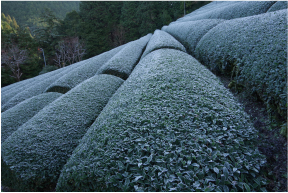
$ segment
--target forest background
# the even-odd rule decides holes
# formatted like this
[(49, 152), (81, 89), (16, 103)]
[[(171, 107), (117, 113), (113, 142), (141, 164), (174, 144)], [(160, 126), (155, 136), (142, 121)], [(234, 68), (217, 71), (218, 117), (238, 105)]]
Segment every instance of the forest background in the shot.
[(135, 40), (162, 27), (184, 16), (184, 4), (185, 6), (185, 13), (187, 14), (209, 3), (209, 1), (190, 1), (186, 2), (178, 1), (73, 1), (11, 1), (1, 1), (1, 87), (54, 70), (91, 57), (95, 56), (131, 41)]

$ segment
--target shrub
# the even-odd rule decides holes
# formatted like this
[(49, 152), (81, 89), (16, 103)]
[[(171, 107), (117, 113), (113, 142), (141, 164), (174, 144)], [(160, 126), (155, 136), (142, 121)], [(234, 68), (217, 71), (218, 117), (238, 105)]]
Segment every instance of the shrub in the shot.
[(148, 43), (146, 48), (142, 56), (141, 55), (141, 59), (143, 58), (149, 53), (155, 50), (163, 48), (168, 48), (177, 49), (186, 52), (186, 51), (185, 47), (172, 36), (166, 32), (164, 31), (159, 30), (155, 30), (154, 34), (153, 35)]
[(68, 73), (73, 69), (78, 68), (83, 64), (83, 61), (81, 61), (72, 66), (71, 65), (67, 67), (47, 73), (37, 76), (37, 78), (27, 86), (28, 87), (22, 90), (24, 91), (18, 90), (21, 88), (15, 89), (17, 88), (13, 89), (13, 92), (8, 92), (10, 97), (11, 93), (15, 93), (8, 102), (7, 102), (1, 107), (1, 111), (3, 112), (25, 100), (37, 95), (42, 94), (52, 83), (56, 81), (63, 76)]
[(122, 49), (126, 45), (124, 45), (113, 49), (109, 51), (96, 56), (89, 59), (85, 60), (81, 66), (81, 68), (77, 68), (72, 70), (71, 71), (60, 78), (52, 84), (46, 89), (46, 92), (58, 92), (63, 93), (63, 94), (67, 92), (71, 89), (85, 80), (95, 75), (99, 68), (104, 64), (112, 57)]
[(1, 179), (3, 184), (11, 188), (21, 191), (40, 191), (44, 188), (56, 185), (57, 180), (61, 170), (74, 149), (78, 145), (78, 141), (86, 133), (87, 129), (93, 122), (116, 90), (122, 84), (123, 80), (117, 77), (109, 75), (97, 75), (85, 81), (57, 99), (33, 117), (16, 131), (3, 143), (1, 148), (2, 176), (6, 177)]
[(287, 1), (277, 1), (276, 3), (271, 6), (267, 12), (271, 12), (280, 10), (285, 9), (287, 9)]
[(287, 10), (281, 10), (279, 11), (266, 13), (260, 15), (226, 21), (219, 24), (208, 32), (200, 41), (196, 48), (196, 57), (201, 63), (206, 65), (215, 72), (227, 73), (231, 76), (236, 74), (235, 80), (237, 84), (243, 85), (251, 93), (257, 93), (266, 104), (269, 111), (276, 110), (285, 119), (287, 111), (287, 53)]
[(192, 21), (204, 19), (224, 19), (228, 20), (238, 18), (256, 15), (264, 13), (276, 2), (274, 1), (243, 1), (241, 2), (228, 2), (219, 7), (218, 5), (214, 3), (215, 7), (211, 6), (209, 10), (202, 9), (202, 13), (195, 13), (192, 15), (187, 15), (187, 18), (180, 19), (178, 20), (182, 22), (185, 21)]
[(22, 102), (6, 111), (1, 114), (1, 141), (2, 143), (15, 131), (23, 124), (26, 122), (36, 114), (47, 105), (53, 101), (57, 98), (63, 94), (57, 93), (45, 93), (33, 97)]
[[(12, 84), (9, 90), (2, 94), (1, 92), (1, 105), (2, 103), (1, 111), (4, 111), (10, 108), (16, 104), (13, 101), (11, 104), (7, 104), (7, 106), (4, 105), (9, 102), (10, 102), (11, 99), (15, 100), (12, 98), (15, 97), (17, 98), (23, 94), (26, 95), (23, 93), (27, 88), (27, 90), (30, 89), (34, 90), (36, 88), (32, 88), (34, 87), (41, 82), (42, 82), (44, 85), (47, 79), (48, 79), (52, 81), (54, 80), (50, 78), (59, 74), (65, 71), (65, 73), (74, 68), (76, 68), (80, 66), (81, 65), (81, 62), (76, 63), (63, 68), (40, 75), (37, 76), (33, 78), (21, 81), (18, 83), (13, 84), (13, 87)], [(42, 93), (43, 91), (39, 93), (32, 96), (35, 96)], [(29, 98), (25, 98), (24, 96), (24, 100)], [(53, 79), (56, 80), (56, 77)], [(41, 83), (40, 87), (42, 85)], [(45, 87), (44, 90), (46, 89)]]
[(145, 48), (147, 43), (151, 37), (153, 35), (149, 34), (137, 40), (131, 42), (127, 44), (127, 46), (119, 52), (104, 65), (100, 68), (97, 74), (109, 74), (120, 77), (121, 78), (125, 80), (127, 79), (138, 62)]
[(232, 95), (222, 84), (217, 77), (195, 59), (182, 51), (171, 49), (161, 49), (152, 52), (140, 61), (129, 77), (113, 96), (96, 120), (87, 132), (63, 168), (57, 184), (56, 191), (179, 191), (238, 191), (242, 190), (247, 191), (259, 190), (262, 182), (258, 176), (261, 165), (265, 162), (264, 158), (255, 147), (257, 142), (257, 136), (255, 130), (248, 121), (249, 117), (235, 100)]
[(198, 42), (199, 42), (203, 35), (205, 35), (211, 28), (226, 20), (218, 19), (206, 19), (202, 20), (186, 22), (181, 22), (175, 23), (166, 27), (164, 31), (165, 31), (171, 35), (181, 43), (185, 46), (186, 49), (189, 54), (194, 55), (194, 51)]
[(44, 67), (43, 68), (39, 73), (39, 75), (44, 74), (48, 72), (49, 72), (59, 69), (55, 66), (48, 65)]

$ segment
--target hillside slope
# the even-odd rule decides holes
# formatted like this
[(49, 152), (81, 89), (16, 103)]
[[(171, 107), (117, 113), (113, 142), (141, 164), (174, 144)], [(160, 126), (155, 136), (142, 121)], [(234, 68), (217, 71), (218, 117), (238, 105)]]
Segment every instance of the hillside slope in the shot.
[[(259, 136), (256, 127), (243, 107), (216, 75), (228, 76), (230, 87), (247, 97), (257, 95), (272, 119), (285, 126), (287, 109), (287, 3), (265, 2), (212, 2), (151, 34), (94, 57), (42, 75), (4, 87), (1, 91), (1, 107), (4, 118), (1, 130), (6, 133), (1, 145), (1, 162), (2, 184), (18, 191), (45, 191), (49, 190), (64, 191), (246, 191), (260, 191), (271, 190), (268, 172), (276, 171), (266, 167), (274, 161), (259, 147)], [(12, 127), (9, 113), (17, 120), (16, 108), (24, 112), (23, 106), (29, 111), (31, 101), (43, 98), (43, 93), (56, 93), (55, 97), (29, 114), (23, 121)], [(281, 191), (286, 191), (285, 182), (281, 182)], [(280, 176), (287, 161), (284, 156)]]

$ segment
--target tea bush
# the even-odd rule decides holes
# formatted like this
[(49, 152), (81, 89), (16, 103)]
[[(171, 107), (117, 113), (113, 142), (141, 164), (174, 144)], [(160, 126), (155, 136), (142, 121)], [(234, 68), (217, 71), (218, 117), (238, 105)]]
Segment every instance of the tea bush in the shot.
[(286, 118), (287, 112), (287, 10), (279, 10), (281, 11), (271, 12), (259, 15), (222, 22), (208, 32), (199, 42), (196, 48), (195, 57), (203, 64), (208, 66), (213, 72), (225, 73), (235, 77), (235, 81), (239, 84), (243, 85), (250, 93), (257, 93), (266, 104), (269, 112), (278, 112), (284, 118)]
[(185, 17), (178, 20), (176, 21), (192, 21), (204, 19), (224, 19), (228, 20), (238, 18), (256, 15), (264, 13), (276, 2), (274, 1), (241, 1), (239, 2), (235, 1), (237, 2), (232, 2), (222, 3), (221, 6), (220, 6), (213, 2), (215, 6), (211, 6), (210, 10), (208, 9), (202, 9), (202, 13), (194, 13)]
[(24, 101), (2, 113), (1, 114), (1, 141), (2, 143), (15, 131), (23, 124), (26, 122), (36, 114), (47, 105), (63, 94), (57, 93), (45, 93), (30, 98)]
[(149, 53), (155, 50), (163, 48), (168, 48), (177, 49), (186, 52), (186, 51), (185, 47), (172, 36), (166, 32), (164, 31), (159, 30), (155, 30), (154, 34), (153, 35), (148, 43), (146, 48), (142, 56), (141, 55), (141, 59), (143, 58)]
[(128, 43), (126, 47), (124, 48), (119, 52), (104, 65), (100, 68), (97, 74), (109, 74), (120, 77), (121, 78), (125, 80), (127, 79), (138, 62), (148, 42), (152, 35), (153, 34), (149, 34), (137, 40)]
[(10, 108), (27, 99), (34, 96), (41, 94), (46, 90), (48, 86), (69, 72), (70, 72), (71, 69), (80, 67), (83, 61), (82, 62), (76, 63), (66, 67), (47, 73), (35, 77), (34, 81), (28, 84), (27, 87), (17, 87), (12, 90), (14, 91), (8, 91), (8, 96), (11, 98), (4, 104), (6, 105), (1, 106), (1, 112), (5, 111)]
[(57, 99), (42, 110), (11, 135), (6, 140), (1, 146), (1, 162), (2, 164), (1, 175), (6, 177), (1, 179), (3, 185), (21, 191), (39, 191), (56, 184), (60, 171), (76, 146), (82, 137), (106, 104), (109, 99), (118, 88), (122, 84), (123, 80), (117, 77), (110, 75), (97, 75), (85, 81)]
[(273, 4), (267, 12), (271, 12), (280, 10), (285, 9), (287, 9), (287, 1), (278, 1), (274, 4)]
[(233, 96), (223, 85), (218, 78), (191, 56), (181, 51), (172, 49), (160, 49), (150, 53), (141, 60), (129, 77), (111, 98), (106, 106), (84, 136), (63, 168), (57, 184), (56, 191), (178, 191), (259, 191), (264, 182), (259, 176), (260, 167), (265, 163), (265, 159), (256, 148), (257, 138), (256, 132), (249, 122), (249, 117), (235, 100)]
[(88, 59), (84, 61), (80, 68), (73, 69), (48, 87), (45, 92), (59, 92), (64, 94), (74, 87), (90, 77), (94, 76), (101, 66), (102, 66), (111, 58), (127, 45), (123, 45), (103, 53), (94, 57)]
[[(188, 14), (183, 17), (178, 19), (170, 24), (181, 22), (193, 21), (204, 19), (220, 19), (218, 18), (203, 18), (197, 19), (197, 16), (200, 15), (204, 14), (208, 12), (209, 13), (213, 11), (221, 9), (225, 9), (225, 8), (230, 6), (236, 3), (239, 3), (239, 1), (214, 1), (210, 3), (203, 6), (196, 10)], [(194, 16), (195, 18), (195, 19), (193, 18)]]
[(3, 87), (3, 91), (1, 87), (1, 101), (2, 107), (12, 98), (16, 95), (29, 88), (35, 86), (35, 84), (36, 84), (47, 79), (64, 71), (68, 72), (70, 69), (78, 67), (81, 63), (76, 63), (66, 67), (58, 69), (54, 71), (50, 72), (28, 79)]
[(188, 53), (192, 55), (195, 55), (194, 51), (198, 42), (199, 42), (203, 35), (205, 35), (211, 28), (226, 20), (218, 19), (205, 19), (201, 20), (185, 22), (180, 22), (172, 24), (166, 27), (164, 31), (165, 31), (171, 35), (181, 43), (184, 45)]

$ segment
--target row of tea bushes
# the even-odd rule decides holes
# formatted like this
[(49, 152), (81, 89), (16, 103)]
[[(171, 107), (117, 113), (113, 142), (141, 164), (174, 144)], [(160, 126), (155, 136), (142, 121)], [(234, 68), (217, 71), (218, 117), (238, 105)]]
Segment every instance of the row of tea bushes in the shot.
[(112, 97), (96, 120), (84, 136), (63, 168), (57, 184), (56, 191), (153, 191), (255, 191), (259, 191), (264, 182), (259, 177), (259, 169), (265, 162), (265, 158), (255, 148), (257, 141), (257, 135), (255, 130), (249, 122), (249, 117), (235, 100), (232, 95), (223, 85), (218, 78), (191, 56), (179, 50), (167, 49), (160, 49), (152, 52), (142, 59), (128, 78)]
[(102, 66), (110, 59), (127, 45), (122, 45), (111, 50), (86, 60), (85, 61), (81, 66), (81, 68), (77, 68), (72, 70), (68, 73), (62, 77), (60, 78), (52, 84), (46, 89), (46, 92), (56, 92), (63, 93), (63, 94), (67, 92), (82, 82), (89, 78), (90, 78), (95, 75), (101, 66)]
[(4, 105), (12, 98), (16, 95), (19, 94), (26, 89), (30, 88), (34, 86), (40, 82), (44, 81), (49, 78), (65, 71), (66, 73), (70, 70), (74, 68), (78, 67), (83, 63), (79, 62), (81, 63), (75, 63), (71, 65), (47, 73), (28, 79), (9, 85), (5, 87), (1, 88), (1, 102), (2, 106)]
[(164, 48), (168, 48), (180, 50), (186, 52), (186, 50), (184, 46), (180, 43), (172, 36), (164, 31), (159, 30), (155, 30), (153, 35), (148, 43), (146, 48), (142, 56), (141, 55), (141, 59), (145, 57), (146, 55), (155, 50)]
[[(25, 100), (37, 95), (44, 93), (47, 88), (48, 87), (54, 82), (69, 72), (70, 72), (71, 69), (75, 68), (79, 68), (84, 61), (83, 61), (76, 63), (65, 68), (63, 68), (41, 75), (37, 76), (37, 78), (26, 87), (20, 87), (13, 88), (13, 91), (8, 91), (7, 95), (9, 95), (10, 96), (10, 100), (9, 100), (2, 106), (1, 107), (1, 111), (3, 112)], [(11, 96), (11, 94), (15, 94), (13, 95)]]
[(120, 78), (110, 75), (97, 75), (85, 81), (57, 99), (48, 105), (11, 135), (6, 140), (1, 146), (1, 175), (6, 177), (1, 178), (3, 185), (17, 190), (24, 191), (40, 191), (46, 187), (55, 186), (61, 170), (74, 149), (78, 145), (79, 141), (96, 118), (113, 94), (124, 81)]
[(36, 114), (47, 105), (62, 95), (63, 94), (57, 93), (45, 93), (38, 95), (24, 101), (13, 107), (2, 113), (1, 114), (1, 143), (2, 143), (15, 131), (23, 124), (33, 117)]
[(184, 17), (177, 20), (177, 22), (192, 21), (204, 19), (224, 19), (228, 20), (232, 19), (239, 18), (256, 15), (264, 13), (266, 13), (269, 8), (274, 4), (277, 2), (275, 1), (253, 1), (227, 2), (221, 2), (219, 7), (217, 0), (216, 2), (212, 2), (210, 6), (210, 10), (206, 9), (202, 9), (203, 11), (201, 12), (188, 14), (188, 15)]
[(287, 9), (287, 1), (277, 1), (276, 3), (271, 6), (271, 8), (266, 12), (271, 12), (280, 10), (285, 9)]
[(176, 22), (172, 24), (172, 23), (161, 30), (163, 30), (170, 34), (176, 39), (184, 45), (187, 50), (188, 53), (194, 56), (195, 52), (194, 51), (197, 45), (200, 40), (209, 30), (225, 20), (221, 19), (205, 19), (201, 20), (184, 22)]
[(149, 34), (137, 40), (128, 43), (126, 47), (124, 48), (113, 57), (104, 65), (98, 70), (97, 74), (110, 74), (121, 78), (125, 80), (127, 79), (138, 62), (146, 46), (152, 35), (153, 34)]
[(276, 110), (285, 120), (287, 113), (287, 26), (287, 9), (254, 16), (230, 20), (221, 23), (212, 29), (201, 39), (196, 48), (195, 57), (203, 64), (209, 67), (212, 71), (217, 72), (226, 73), (232, 76), (236, 76), (235, 81), (246, 88), (251, 93), (257, 93), (266, 104), (269, 111)]

